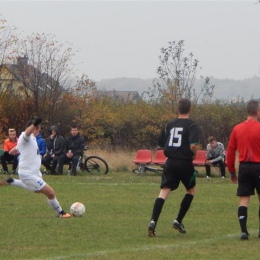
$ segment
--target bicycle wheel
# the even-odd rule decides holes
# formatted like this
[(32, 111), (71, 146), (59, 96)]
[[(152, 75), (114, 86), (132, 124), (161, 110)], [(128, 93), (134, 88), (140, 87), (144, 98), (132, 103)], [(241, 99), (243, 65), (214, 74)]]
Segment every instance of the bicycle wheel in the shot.
[(94, 173), (107, 174), (109, 169), (107, 162), (103, 159), (97, 156), (90, 156), (88, 157), (87, 157), (84, 163), (85, 167), (85, 171), (86, 170), (90, 173)]

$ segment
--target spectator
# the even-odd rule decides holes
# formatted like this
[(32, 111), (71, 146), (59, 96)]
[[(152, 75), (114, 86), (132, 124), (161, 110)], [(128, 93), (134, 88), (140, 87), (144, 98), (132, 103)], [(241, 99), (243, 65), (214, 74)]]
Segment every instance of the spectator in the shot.
[(42, 163), (50, 173), (51, 174), (57, 174), (56, 169), (58, 162), (60, 156), (63, 152), (65, 141), (65, 139), (59, 134), (59, 130), (57, 126), (53, 125), (50, 129), (50, 136), (47, 138), (46, 143), (47, 147), (47, 151), (46, 155), (42, 158)]
[(206, 158), (205, 166), (206, 170), (206, 178), (210, 178), (211, 176), (211, 165), (219, 165), (222, 179), (223, 178), (225, 178), (225, 165), (224, 161), (225, 155), (224, 146), (221, 142), (217, 142), (216, 138), (214, 136), (210, 136), (207, 140), (208, 140)]
[(7, 164), (8, 161), (12, 161), (12, 174), (15, 174), (18, 163), (17, 156), (18, 158), (19, 154), (17, 151), (15, 154), (9, 154), (10, 150), (15, 147), (16, 147), (18, 140), (17, 136), (16, 135), (16, 131), (17, 130), (9, 128), (8, 133), (9, 137), (4, 141), (4, 152), (2, 156), (0, 158), (1, 162), (4, 172), (4, 174), (9, 174), (9, 172)]
[(42, 158), (45, 154), (46, 152), (46, 143), (44, 139), (43, 140), (42, 135), (39, 131), (39, 133), (36, 137), (37, 145), (38, 143), (39, 151)]
[(76, 172), (77, 166), (79, 162), (84, 151), (84, 140), (80, 135), (78, 131), (78, 127), (74, 125), (72, 126), (71, 127), (70, 136), (65, 139), (65, 145), (63, 153), (60, 157), (59, 159), (58, 166), (58, 174), (62, 174), (63, 173), (63, 169), (64, 163), (68, 163), (72, 160), (72, 175), (76, 176)]

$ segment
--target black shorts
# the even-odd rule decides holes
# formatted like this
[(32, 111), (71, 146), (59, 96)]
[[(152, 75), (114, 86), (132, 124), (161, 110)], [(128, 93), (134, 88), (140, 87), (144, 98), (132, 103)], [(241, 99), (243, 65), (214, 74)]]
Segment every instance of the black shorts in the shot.
[(172, 190), (174, 190), (178, 188), (180, 182), (182, 182), (186, 189), (190, 189), (196, 186), (196, 172), (192, 163), (192, 162), (187, 161), (183, 160), (175, 160), (168, 158), (166, 162), (162, 176), (161, 183), (161, 188), (169, 188)]
[(237, 196), (250, 196), (255, 194), (255, 190), (256, 188), (257, 194), (260, 194), (260, 163), (245, 163), (241, 162), (239, 166), (238, 179), (238, 183)]

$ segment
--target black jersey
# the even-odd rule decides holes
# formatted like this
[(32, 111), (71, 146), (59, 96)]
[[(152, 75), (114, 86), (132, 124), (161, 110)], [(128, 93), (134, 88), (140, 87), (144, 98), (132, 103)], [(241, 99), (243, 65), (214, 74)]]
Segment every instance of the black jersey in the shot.
[(194, 122), (188, 118), (178, 118), (166, 124), (165, 128), (162, 131), (159, 137), (158, 144), (160, 147), (164, 147), (164, 152), (166, 157), (174, 159), (188, 160), (192, 162), (193, 154), (190, 148), (190, 144), (199, 144), (199, 126)]

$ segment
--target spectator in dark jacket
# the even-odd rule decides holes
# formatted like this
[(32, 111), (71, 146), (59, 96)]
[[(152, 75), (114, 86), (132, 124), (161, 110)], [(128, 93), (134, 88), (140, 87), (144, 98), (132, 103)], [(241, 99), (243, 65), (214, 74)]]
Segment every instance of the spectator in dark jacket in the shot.
[[(57, 174), (55, 170), (57, 166), (59, 159), (60, 156), (62, 155), (65, 143), (65, 139), (59, 134), (59, 130), (57, 126), (53, 125), (55, 126), (51, 126), (50, 130), (50, 134), (52, 134), (46, 139), (47, 151), (46, 155), (42, 158), (42, 163), (50, 173), (51, 174)], [(51, 163), (52, 161), (52, 165)]]
[(58, 174), (62, 174), (63, 170), (64, 163), (68, 163), (68, 162), (72, 161), (72, 175), (76, 176), (76, 171), (78, 163), (84, 151), (84, 140), (80, 135), (78, 131), (78, 127), (76, 126), (71, 126), (71, 132), (70, 130), (71, 135), (65, 139), (65, 145), (63, 153), (60, 157), (59, 159), (58, 168)]

